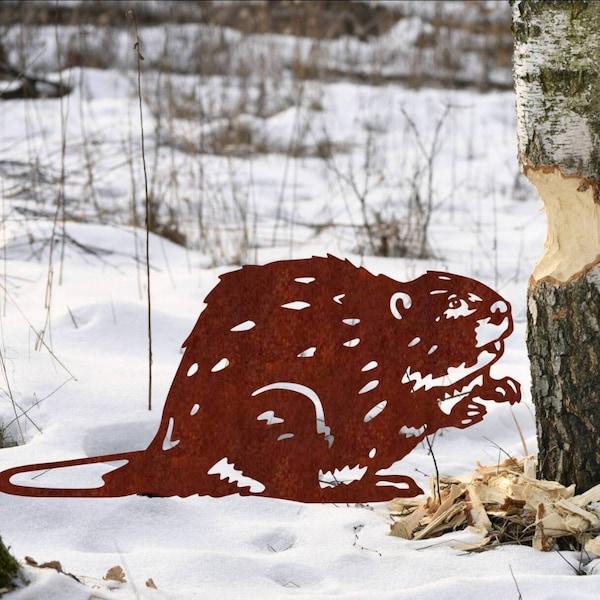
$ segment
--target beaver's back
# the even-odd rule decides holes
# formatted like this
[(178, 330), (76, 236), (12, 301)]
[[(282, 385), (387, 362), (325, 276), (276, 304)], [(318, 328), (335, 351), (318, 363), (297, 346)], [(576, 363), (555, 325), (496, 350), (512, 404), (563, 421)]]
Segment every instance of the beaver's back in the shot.
[[(394, 370), (401, 375), (406, 368), (398, 351), (403, 345), (402, 325), (389, 312), (389, 297), (404, 285), (385, 276), (376, 276), (345, 261), (330, 257), (274, 263), (263, 266), (248, 266), (222, 276), (221, 281), (206, 298), (207, 306), (185, 343), (188, 368), (197, 363), (199, 371), (195, 375), (204, 390), (208, 384), (212, 391), (209, 401), (218, 402), (232, 395), (234, 388), (245, 397), (263, 386), (279, 382), (293, 382), (312, 388), (332, 410), (345, 410), (347, 419), (355, 408), (361, 415), (382, 398), (359, 402), (360, 391), (376, 377), (377, 366), (382, 365), (386, 348), (392, 348), (396, 364)], [(232, 392), (223, 391), (223, 386), (232, 387)], [(398, 386), (398, 375), (389, 374), (397, 380), (394, 387)]]

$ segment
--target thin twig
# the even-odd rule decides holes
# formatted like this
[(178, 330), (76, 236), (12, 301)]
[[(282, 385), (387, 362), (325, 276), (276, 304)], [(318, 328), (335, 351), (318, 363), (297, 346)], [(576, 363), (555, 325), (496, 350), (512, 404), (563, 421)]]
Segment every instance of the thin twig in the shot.
[[(6, 231), (5, 204), (4, 184), (4, 180), (0, 178), (0, 188), (2, 212), (2, 233), (3, 239), (2, 243), (3, 251), (3, 275), (2, 273), (4, 289), (6, 290), (8, 278), (7, 277), (8, 249)], [(3, 296), (2, 309), (2, 316), (6, 317), (7, 299), (6, 291)]]
[(436, 488), (437, 500), (441, 501), (440, 478), (438, 467), (435, 455), (433, 451), (432, 445), (429, 439), (429, 436), (425, 436), (425, 440), (429, 448), (430, 453), (433, 461), (436, 477)]
[(67, 310), (70, 316), (72, 321), (75, 328), (76, 329), (78, 329), (78, 325), (74, 315), (69, 306), (67, 306)]
[(563, 554), (560, 550), (557, 550), (557, 553), (564, 562), (572, 568), (576, 575), (585, 575), (585, 571), (582, 569), (581, 564), (581, 559), (579, 567), (577, 567), (570, 562)]
[(136, 40), (133, 47), (136, 53), (137, 61), (137, 74), (138, 94), (140, 121), (142, 162), (143, 168), (145, 191), (145, 229), (146, 233), (145, 242), (146, 266), (147, 296), (147, 321), (148, 343), (148, 410), (152, 410), (152, 338), (151, 315), (151, 299), (149, 247), (150, 235), (150, 199), (148, 189), (148, 182), (145, 152), (145, 143), (143, 119), (143, 112), (141, 86), (141, 62), (144, 58), (140, 49), (140, 42), (136, 17), (134, 9), (130, 8), (126, 13), (132, 20), (134, 27)]
[[(61, 226), (61, 238), (60, 257), (59, 280), (59, 285), (62, 285), (65, 253), (66, 217), (65, 188), (66, 176), (66, 167), (65, 163), (67, 140), (67, 133), (66, 129), (69, 116), (70, 104), (67, 96), (66, 107), (66, 111), (63, 99), (63, 94), (59, 98), (61, 133), (60, 164), (60, 175), (57, 199), (57, 217), (60, 210)], [(57, 21), (54, 28), (59, 79), (59, 87), (62, 87), (62, 77), (59, 28)]]
[(359, 534), (362, 530), (365, 525), (360, 525), (354, 526), (354, 541), (353, 546), (362, 551), (366, 551), (376, 553), (380, 557), (382, 557), (382, 553), (377, 550), (369, 548), (362, 546), (359, 542)]
[(15, 401), (9, 378), (3, 353), (0, 350), (0, 364), (4, 378), (8, 396), (10, 398), (14, 413), (20, 437), (23, 444), (25, 440), (24, 435), (21, 426), (21, 424), (18, 417), (16, 401)]
[[(66, 114), (62, 95), (59, 99), (61, 135), (60, 160), (60, 176), (58, 182), (55, 211), (53, 216), (48, 257), (48, 268), (46, 284), (44, 308), (46, 312), (44, 325), (34, 347), (37, 351), (41, 350), (46, 333), (50, 331), (52, 290), (54, 278), (54, 255), (56, 244), (56, 236), (60, 217), (61, 222), (62, 234), (59, 277), (59, 284), (61, 284), (64, 258), (66, 222), (65, 199), (65, 191), (66, 171), (65, 167), (66, 145), (66, 126), (69, 108), (68, 100)], [(57, 58), (60, 74), (60, 47), (57, 22), (55, 24), (55, 35)], [(60, 85), (62, 85), (62, 75), (60, 75)]]
[(518, 600), (522, 600), (522, 595), (519, 586), (512, 569), (512, 567), (509, 563), (509, 568), (511, 575), (512, 578), (515, 584), (518, 594)]

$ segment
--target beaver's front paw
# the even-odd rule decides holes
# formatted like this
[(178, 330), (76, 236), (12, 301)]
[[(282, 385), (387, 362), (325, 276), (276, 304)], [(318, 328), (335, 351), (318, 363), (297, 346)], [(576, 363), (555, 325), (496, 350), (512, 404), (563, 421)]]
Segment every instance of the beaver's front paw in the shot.
[(485, 399), (497, 402), (508, 402), (512, 404), (519, 402), (521, 398), (521, 386), (516, 380), (510, 377), (507, 377), (497, 381), (489, 381), (489, 389), (486, 389)]
[(482, 421), (487, 411), (485, 406), (467, 398), (454, 406), (449, 416), (450, 424), (451, 426), (459, 428), (465, 428)]

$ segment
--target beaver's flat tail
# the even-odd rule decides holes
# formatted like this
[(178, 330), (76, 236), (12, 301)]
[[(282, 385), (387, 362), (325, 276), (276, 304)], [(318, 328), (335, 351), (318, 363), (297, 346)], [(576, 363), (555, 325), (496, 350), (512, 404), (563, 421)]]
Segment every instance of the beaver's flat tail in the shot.
[[(59, 469), (102, 463), (121, 462), (125, 461), (125, 464), (114, 467), (103, 475), (108, 474), (120, 469), (125, 469), (132, 459), (139, 455), (141, 451), (76, 459), (63, 461), (33, 464), (14, 467), (0, 472), (0, 492), (15, 495), (34, 497), (117, 497), (131, 495), (141, 492), (133, 488), (136, 482), (132, 481), (126, 485), (122, 484), (126, 478), (119, 478), (119, 484), (107, 483), (102, 475), (96, 473), (96, 477), (101, 479), (103, 484), (96, 487), (84, 487), (80, 488), (66, 487), (48, 487), (33, 485), (37, 479), (50, 472)], [(46, 472), (30, 479), (31, 485), (26, 485), (22, 483), (14, 483), (10, 480), (16, 476), (40, 471)]]

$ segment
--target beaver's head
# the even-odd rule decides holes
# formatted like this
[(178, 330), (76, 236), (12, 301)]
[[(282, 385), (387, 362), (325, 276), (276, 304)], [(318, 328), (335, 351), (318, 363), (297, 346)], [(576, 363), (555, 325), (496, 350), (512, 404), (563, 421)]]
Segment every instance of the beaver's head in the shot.
[(393, 317), (401, 322), (403, 348), (398, 348), (408, 366), (403, 378), (403, 383), (412, 385), (412, 391), (452, 386), (458, 382), (469, 383), (499, 358), (503, 351), (503, 341), (513, 330), (509, 303), (488, 287), (474, 280), (453, 274), (434, 272), (428, 272), (400, 292), (394, 293), (390, 299), (390, 310)]

